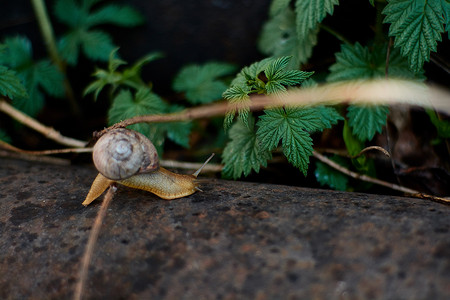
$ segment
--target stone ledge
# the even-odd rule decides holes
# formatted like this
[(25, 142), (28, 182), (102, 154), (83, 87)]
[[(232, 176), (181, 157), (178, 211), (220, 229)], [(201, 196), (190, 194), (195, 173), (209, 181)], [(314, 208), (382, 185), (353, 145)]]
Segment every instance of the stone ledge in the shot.
[[(215, 180), (206, 180), (202, 186), (203, 192), (181, 199), (170, 201), (161, 200), (146, 192), (120, 187), (107, 212), (93, 256), (85, 298), (125, 299), (287, 299), (450, 299), (450, 206), (419, 199), (328, 191), (285, 186)], [(72, 297), (81, 259), (100, 201), (85, 208), (81, 204), (96, 174), (95, 169), (84, 167), (61, 167), (0, 158), (0, 298), (60, 299)]]

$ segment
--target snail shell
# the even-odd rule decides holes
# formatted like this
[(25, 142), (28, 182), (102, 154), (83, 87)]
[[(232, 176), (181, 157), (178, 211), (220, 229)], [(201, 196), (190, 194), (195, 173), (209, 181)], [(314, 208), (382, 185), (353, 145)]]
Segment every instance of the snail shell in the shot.
[(121, 128), (112, 130), (102, 136), (95, 145), (93, 151), (93, 161), (98, 171), (107, 178), (113, 180), (123, 180), (137, 174), (151, 172), (159, 169), (159, 160), (157, 152), (153, 144), (145, 136), (138, 132), (128, 129)]

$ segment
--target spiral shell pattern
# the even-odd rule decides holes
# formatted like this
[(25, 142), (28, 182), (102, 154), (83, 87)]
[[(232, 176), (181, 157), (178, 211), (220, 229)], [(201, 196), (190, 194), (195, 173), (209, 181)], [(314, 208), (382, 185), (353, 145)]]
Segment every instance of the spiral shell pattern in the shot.
[(123, 180), (139, 173), (146, 173), (159, 169), (159, 161), (157, 152), (154, 146), (145, 136), (138, 132), (124, 128), (118, 128), (110, 131), (102, 136), (95, 145), (93, 151), (93, 161), (98, 171), (104, 176), (112, 180)]

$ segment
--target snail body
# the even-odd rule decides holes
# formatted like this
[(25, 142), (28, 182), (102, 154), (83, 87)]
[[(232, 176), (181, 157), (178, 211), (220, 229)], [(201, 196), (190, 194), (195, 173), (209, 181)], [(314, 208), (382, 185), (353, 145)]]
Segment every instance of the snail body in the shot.
[(187, 196), (192, 194), (199, 190), (196, 179), (202, 168), (209, 160), (197, 171), (191, 175), (176, 174), (160, 166), (156, 150), (152, 143), (143, 135), (135, 131), (123, 128), (119, 128), (108, 132), (99, 139), (94, 147), (93, 154), (93, 161), (99, 173), (95, 179), (85, 200), (82, 204), (86, 206), (97, 198), (111, 185), (117, 183), (129, 187), (148, 191), (158, 196), (163, 199), (170, 200)]

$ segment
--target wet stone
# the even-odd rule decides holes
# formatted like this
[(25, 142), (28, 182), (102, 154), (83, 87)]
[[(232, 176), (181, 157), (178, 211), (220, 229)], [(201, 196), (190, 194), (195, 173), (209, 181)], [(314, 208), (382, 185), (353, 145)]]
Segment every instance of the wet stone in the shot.
[[(215, 180), (206, 180), (201, 187), (204, 191), (185, 198), (171, 201), (161, 200), (148, 193), (120, 187), (108, 210), (97, 241), (89, 271), (85, 299), (381, 299), (450, 299), (450, 206), (419, 199), (328, 191), (285, 186)], [(86, 208), (81, 205), (96, 174), (92, 167), (64, 167), (4, 159), (0, 159), (0, 299), (71, 299), (78, 277), (81, 259), (101, 201), (97, 200)]]

